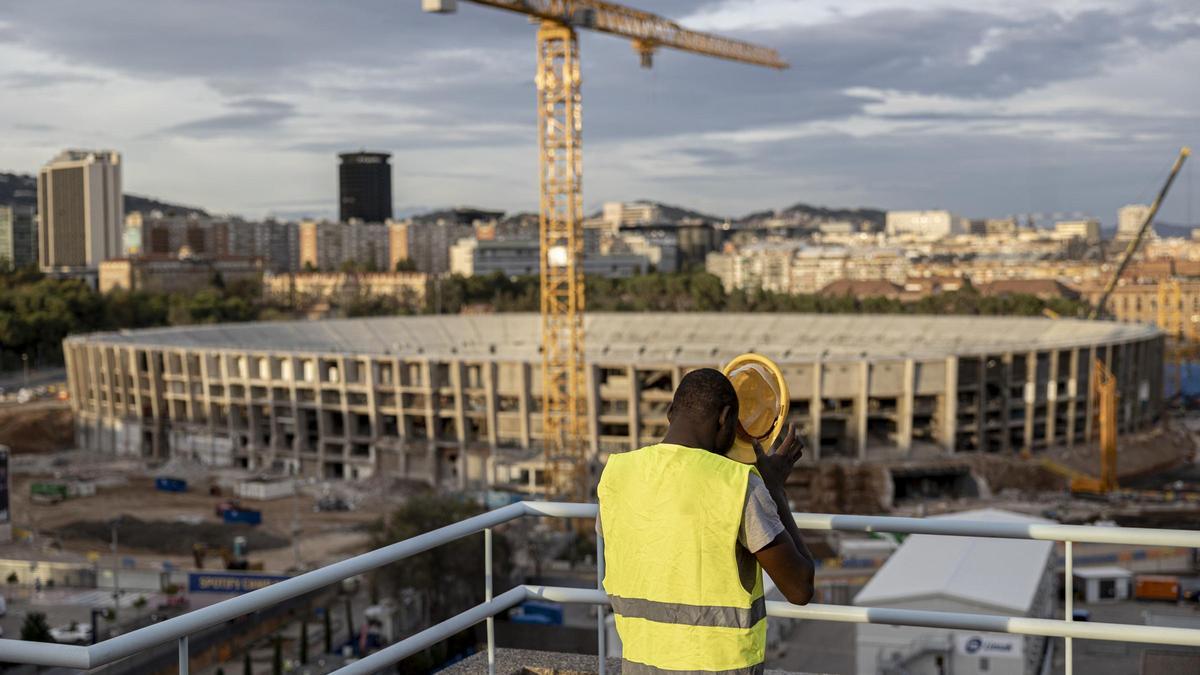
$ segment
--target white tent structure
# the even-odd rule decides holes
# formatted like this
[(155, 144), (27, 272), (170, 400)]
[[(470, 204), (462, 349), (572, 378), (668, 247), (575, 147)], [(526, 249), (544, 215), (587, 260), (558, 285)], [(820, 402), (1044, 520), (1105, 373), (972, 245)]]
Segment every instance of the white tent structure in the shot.
[[(1054, 607), (1054, 546), (1052, 542), (974, 537), (910, 535), (853, 600), (857, 606), (913, 609), (1030, 617), (1050, 617)], [(1036, 673), (1043, 653), (1045, 638), (931, 628), (860, 624), (856, 626), (856, 672), (860, 675), (890, 674), (1023, 675)], [(995, 509), (986, 509), (958, 513), (938, 518), (1016, 523), (1047, 523), (1052, 521)]]

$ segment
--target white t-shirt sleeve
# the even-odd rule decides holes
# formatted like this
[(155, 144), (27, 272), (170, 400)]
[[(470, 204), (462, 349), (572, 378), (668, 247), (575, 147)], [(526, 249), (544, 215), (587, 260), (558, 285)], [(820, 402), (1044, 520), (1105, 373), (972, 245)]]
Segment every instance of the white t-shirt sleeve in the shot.
[(760, 476), (752, 472), (749, 477), (741, 527), (739, 531), (738, 540), (749, 552), (755, 553), (770, 544), (785, 528), (779, 516), (775, 503)]

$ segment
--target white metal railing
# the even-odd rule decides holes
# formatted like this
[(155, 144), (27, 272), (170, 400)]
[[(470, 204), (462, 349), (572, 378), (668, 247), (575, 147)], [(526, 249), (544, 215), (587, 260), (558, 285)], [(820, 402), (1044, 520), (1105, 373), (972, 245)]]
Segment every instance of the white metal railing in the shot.
[[(609, 604), (600, 584), (603, 577), (603, 538), (597, 540), (597, 589), (521, 585), (494, 597), (491, 569), (491, 528), (527, 516), (595, 519), (599, 508), (595, 504), (519, 502), (333, 564), (222, 602), (87, 647), (0, 639), (0, 662), (88, 669), (97, 668), (160, 645), (177, 641), (180, 675), (188, 674), (188, 636), (232, 619), (317, 590), (477, 532), (485, 532), (485, 602), (336, 671), (342, 675), (372, 674), (481, 621), (487, 623), (489, 674), (495, 671), (493, 617), (529, 599), (598, 605)], [(1066, 638), (1067, 644), (1066, 671), (1072, 673), (1071, 638), (1200, 647), (1200, 629), (1191, 629), (1072, 621), (1072, 542), (1200, 548), (1200, 532), (1154, 529), (1011, 523), (980, 521), (797, 513), (794, 518), (801, 529), (988, 537), (1066, 542), (1065, 620), (915, 610), (814, 604), (798, 606), (783, 602), (767, 602), (768, 616), (813, 620), (945, 628)], [(599, 674), (605, 672), (605, 616), (598, 613)]]

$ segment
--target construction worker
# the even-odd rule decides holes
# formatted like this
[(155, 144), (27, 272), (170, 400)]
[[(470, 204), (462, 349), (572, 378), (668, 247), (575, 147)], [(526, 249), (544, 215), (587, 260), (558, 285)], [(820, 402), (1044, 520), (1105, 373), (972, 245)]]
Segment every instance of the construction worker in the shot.
[(609, 595), (622, 644), (623, 674), (681, 672), (762, 673), (765, 655), (766, 621), (762, 574), (764, 567), (788, 601), (803, 605), (812, 598), (814, 562), (790, 513), (783, 485), (804, 446), (790, 425), (770, 455), (754, 440), (755, 465), (738, 462), (726, 456), (738, 431), (738, 396), (729, 379), (718, 370), (702, 369), (688, 373), (681, 381), (666, 414), (670, 425), (662, 443), (610, 456), (597, 489), (601, 513), (596, 526), (605, 539), (605, 591)]

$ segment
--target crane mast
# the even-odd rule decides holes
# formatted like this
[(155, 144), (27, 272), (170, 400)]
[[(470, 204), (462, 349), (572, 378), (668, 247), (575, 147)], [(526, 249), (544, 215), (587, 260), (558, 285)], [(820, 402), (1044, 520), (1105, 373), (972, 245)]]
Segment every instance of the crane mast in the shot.
[[(541, 318), (541, 412), (548, 495), (583, 502), (590, 499), (589, 461), (593, 455), (587, 441), (584, 315), (586, 307), (583, 265), (582, 197), (582, 134), (581, 73), (577, 29), (585, 28), (629, 39), (645, 67), (650, 67), (656, 49), (668, 48), (782, 70), (788, 66), (773, 49), (686, 29), (663, 17), (602, 0), (471, 0), (478, 4), (525, 14), (538, 23), (536, 87), (537, 93), (540, 203), (539, 213)], [(426, 12), (448, 13), (456, 11), (456, 0), (421, 0)]]

